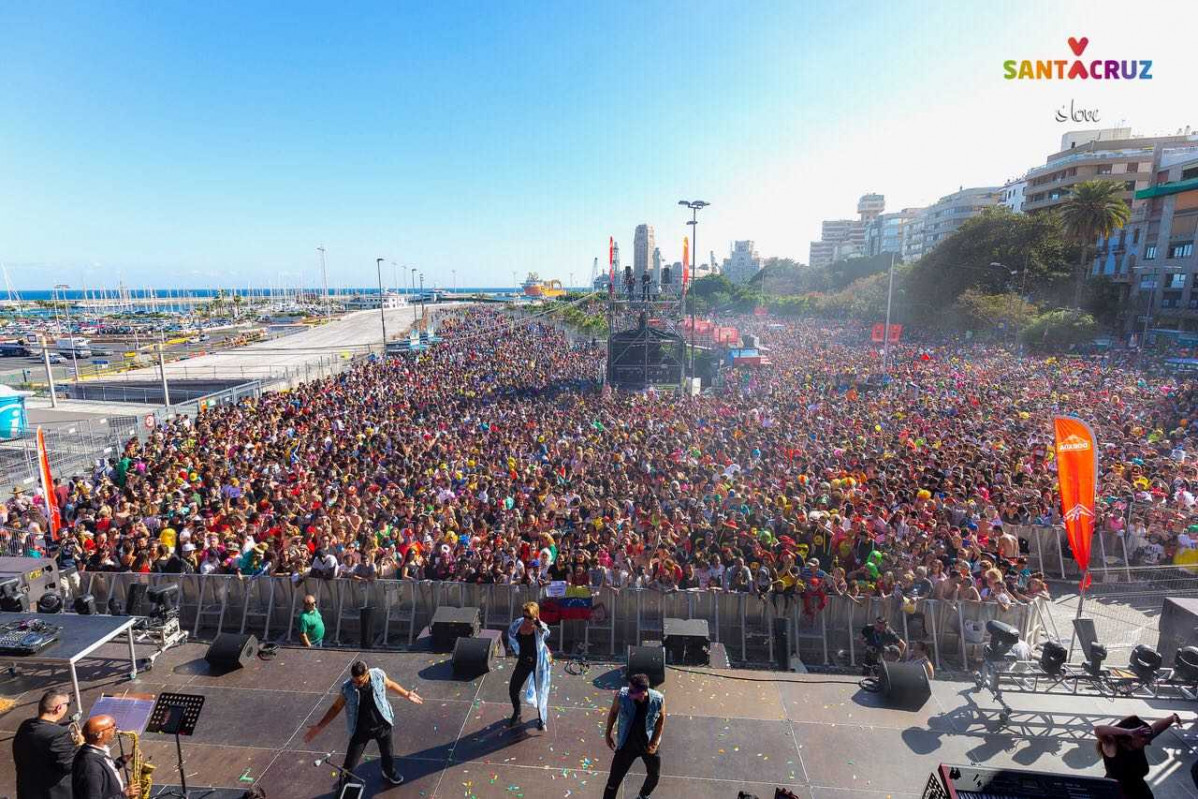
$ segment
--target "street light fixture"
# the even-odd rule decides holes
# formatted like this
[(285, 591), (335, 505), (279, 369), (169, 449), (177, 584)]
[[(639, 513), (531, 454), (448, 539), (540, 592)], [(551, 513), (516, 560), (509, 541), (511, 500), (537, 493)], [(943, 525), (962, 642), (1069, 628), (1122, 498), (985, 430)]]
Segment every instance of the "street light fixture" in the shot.
[(380, 316), (382, 331), (383, 353), (383, 358), (386, 359), (386, 354), (387, 336), (385, 320), (385, 308), (383, 286), (381, 274), (381, 265), (384, 259), (380, 257), (376, 259), (376, 266), (378, 274), (378, 279), (380, 298)]
[[(707, 201), (697, 200), (693, 201), (681, 200), (677, 203), (692, 210), (692, 219), (685, 224), (692, 227), (691, 240), (691, 248), (694, 254), (692, 258), (692, 273), (697, 273), (698, 250), (697, 243), (697, 212), (710, 205)], [(691, 318), (691, 340), (689, 364), (689, 374), (693, 379), (695, 371), (695, 315), (693, 298), (690, 298)]]
[[(1012, 278), (1021, 273), (1021, 282), (1019, 298), (1021, 303), (1026, 301), (1026, 283), (1030, 262), (1030, 253), (1026, 253), (1024, 265), (1022, 269), (1013, 269), (1006, 265), (998, 262), (990, 262), (990, 266), (1006, 270)], [(1020, 340), (1020, 329), (1019, 320), (1017, 316), (1013, 317), (1014, 328), (1014, 334), (1018, 357), (1022, 357), (1023, 351), (1022, 343)]]

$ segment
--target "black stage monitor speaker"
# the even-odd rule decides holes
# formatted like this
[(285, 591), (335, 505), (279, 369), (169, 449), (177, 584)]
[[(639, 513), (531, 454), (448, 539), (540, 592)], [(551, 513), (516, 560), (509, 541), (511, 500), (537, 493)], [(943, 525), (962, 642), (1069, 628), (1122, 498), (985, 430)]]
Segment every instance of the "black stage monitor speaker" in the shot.
[(359, 648), (364, 650), (373, 648), (375, 639), (374, 632), (374, 617), (373, 608), (369, 606), (360, 608), (359, 631)]
[(626, 677), (640, 673), (648, 675), (651, 686), (656, 687), (665, 682), (665, 648), (660, 646), (629, 646), (628, 651), (626, 670)]
[(454, 645), (452, 659), (452, 668), (454, 676), (459, 679), (473, 679), (490, 671), (496, 647), (497, 639), (480, 637), (458, 637)]
[(210, 646), (204, 658), (214, 671), (224, 672), (244, 667), (250, 664), (256, 656), (258, 651), (258, 639), (253, 635), (242, 635), (230, 633), (220, 633)]
[(1198, 597), (1171, 597), (1165, 599), (1159, 622), (1159, 653), (1165, 663), (1173, 662), (1177, 652), (1185, 647), (1198, 646)]
[(694, 665), (710, 665), (710, 638), (708, 622), (704, 619), (694, 619), (688, 620), (666, 617), (663, 621), (663, 640), (669, 662), (673, 664)]
[(433, 640), (433, 646), (436, 651), (451, 652), (458, 638), (476, 636), (481, 626), (481, 615), (478, 607), (457, 607), (441, 606), (436, 609), (430, 626)]
[(147, 585), (140, 583), (130, 583), (127, 590), (124, 616), (136, 616), (145, 615), (145, 599), (148, 589)]
[(880, 665), (879, 681), (880, 691), (887, 705), (903, 709), (916, 710), (922, 707), (930, 697), (931, 691), (927, 673), (921, 664), (903, 663), (894, 663), (882, 661)]
[(774, 618), (773, 623), (773, 645), (776, 668), (781, 671), (790, 671), (790, 623), (788, 618)]

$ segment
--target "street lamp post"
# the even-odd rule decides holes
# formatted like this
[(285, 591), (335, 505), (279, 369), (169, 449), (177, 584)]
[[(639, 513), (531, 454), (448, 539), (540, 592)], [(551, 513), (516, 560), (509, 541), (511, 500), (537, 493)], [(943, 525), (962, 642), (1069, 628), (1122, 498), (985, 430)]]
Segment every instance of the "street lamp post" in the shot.
[(320, 258), (322, 278), (322, 287), (326, 322), (331, 318), (330, 302), (328, 292), (327, 276), (325, 258), (325, 249), (322, 245), (316, 248), (320, 254)]
[(58, 291), (59, 296), (63, 303), (63, 309), (66, 333), (66, 337), (70, 344), (72, 363), (74, 372), (73, 380), (77, 385), (79, 381), (79, 374), (75, 339), (71, 331), (71, 325), (69, 309), (69, 303), (65, 296), (65, 291), (71, 288), (66, 284), (57, 284), (54, 288)]
[[(692, 258), (692, 273), (697, 273), (698, 250), (697, 243), (697, 212), (711, 204), (700, 200), (691, 201), (681, 200), (677, 203), (692, 210), (692, 219), (686, 223), (692, 228), (691, 239), (691, 249), (694, 254)], [(695, 374), (695, 316), (693, 296), (690, 300), (691, 340), (690, 344), (689, 375), (693, 378)]]
[[(1021, 274), (1021, 285), (1019, 299), (1022, 304), (1026, 295), (1026, 284), (1027, 274), (1030, 262), (1030, 252), (1025, 257), (1024, 265), (1022, 270), (1012, 269), (1006, 265), (998, 262), (991, 262), (988, 266), (1005, 269), (1011, 278)], [(1020, 327), (1017, 316), (1012, 308), (1013, 303), (1008, 301), (1008, 313), (1011, 319), (1018, 357), (1022, 357), (1022, 346), (1019, 340)], [(1019, 312), (1022, 313), (1022, 307)]]
[(889, 269), (888, 287), (886, 313), (884, 333), (883, 364), (883, 374), (888, 374), (889, 370), (890, 342), (890, 333), (894, 276), (894, 270), (896, 254), (892, 251)]
[(387, 331), (386, 333), (384, 298), (383, 285), (381, 274), (381, 265), (384, 259), (382, 258), (376, 258), (376, 266), (378, 274), (378, 280), (380, 296), (380, 316), (382, 331), (383, 353), (383, 358), (386, 359)]

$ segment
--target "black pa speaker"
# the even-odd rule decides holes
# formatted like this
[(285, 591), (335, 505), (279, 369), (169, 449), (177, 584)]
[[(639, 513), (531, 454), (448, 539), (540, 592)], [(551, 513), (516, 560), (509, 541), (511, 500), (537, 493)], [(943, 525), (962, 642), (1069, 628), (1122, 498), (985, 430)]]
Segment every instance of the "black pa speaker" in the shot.
[(141, 583), (131, 583), (127, 590), (124, 616), (137, 616), (144, 615), (144, 607), (146, 594), (148, 590), (148, 586)]
[(665, 679), (665, 649), (661, 646), (629, 646), (628, 650), (626, 670), (626, 676), (642, 673), (648, 676), (651, 686), (656, 687), (664, 683)]
[(360, 607), (359, 626), (359, 648), (364, 650), (373, 648), (375, 639), (374, 632), (374, 615), (372, 606)]
[(790, 622), (787, 617), (773, 619), (773, 646), (776, 668), (781, 671), (790, 671), (790, 666), (791, 641), (790, 630)]
[(664, 618), (663, 623), (663, 640), (670, 664), (699, 665), (710, 665), (710, 636), (708, 622), (704, 619), (692, 619)]
[(477, 636), (481, 626), (481, 613), (478, 607), (458, 607), (442, 606), (436, 609), (430, 626), (434, 650), (444, 652), (452, 652), (457, 638)]
[(496, 641), (490, 638), (474, 637), (458, 637), (454, 645), (452, 659), (452, 668), (454, 676), (459, 679), (472, 679), (487, 673), (491, 670), (492, 662), (495, 652)]
[(886, 705), (903, 709), (914, 710), (921, 708), (930, 697), (931, 689), (926, 670), (922, 664), (910, 663), (894, 663), (883, 660), (880, 664), (879, 685)]
[(258, 639), (253, 635), (242, 635), (230, 633), (220, 633), (210, 646), (205, 656), (205, 660), (211, 666), (213, 671), (224, 672), (244, 667), (250, 664), (256, 656), (258, 651)]

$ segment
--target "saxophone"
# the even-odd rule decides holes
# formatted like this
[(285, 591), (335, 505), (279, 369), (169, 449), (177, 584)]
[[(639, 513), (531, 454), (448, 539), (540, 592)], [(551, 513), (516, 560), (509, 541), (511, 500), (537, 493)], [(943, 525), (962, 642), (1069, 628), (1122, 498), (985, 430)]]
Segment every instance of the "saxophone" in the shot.
[(118, 731), (119, 735), (129, 737), (131, 744), (131, 751), (125, 763), (129, 773), (129, 781), (131, 785), (136, 785), (140, 788), (139, 799), (149, 799), (153, 784), (152, 773), (156, 767), (143, 756), (140, 747), (139, 735), (135, 732), (129, 731)]

